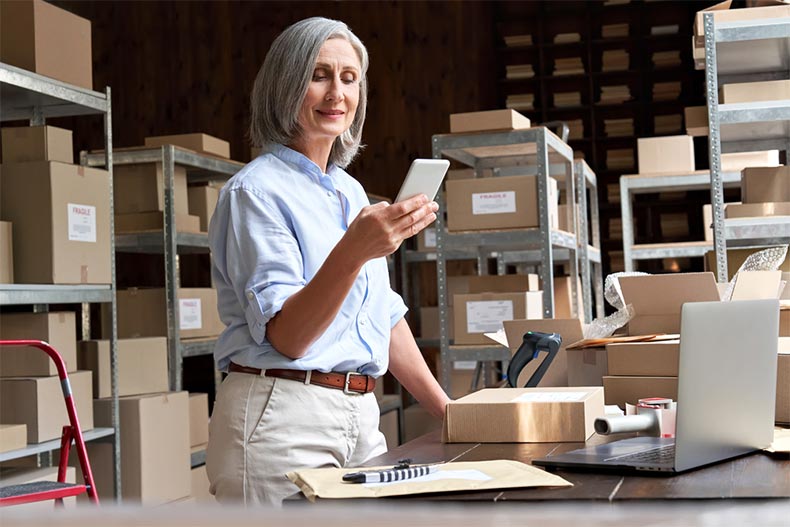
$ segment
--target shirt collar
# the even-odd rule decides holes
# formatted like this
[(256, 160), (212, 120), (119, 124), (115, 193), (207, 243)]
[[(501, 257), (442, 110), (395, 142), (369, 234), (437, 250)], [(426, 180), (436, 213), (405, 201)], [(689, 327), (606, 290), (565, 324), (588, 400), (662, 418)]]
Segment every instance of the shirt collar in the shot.
[(313, 175), (319, 180), (326, 175), (330, 177), (334, 176), (338, 168), (334, 163), (328, 163), (327, 172), (325, 175), (318, 165), (303, 154), (282, 144), (272, 144), (269, 150), (273, 155), (286, 162), (294, 164), (306, 171), (309, 174)]

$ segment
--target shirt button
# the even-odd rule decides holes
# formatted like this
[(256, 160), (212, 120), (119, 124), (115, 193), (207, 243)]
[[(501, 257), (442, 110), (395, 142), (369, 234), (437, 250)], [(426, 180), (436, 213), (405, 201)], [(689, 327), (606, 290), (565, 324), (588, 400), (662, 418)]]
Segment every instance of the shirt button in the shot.
[(330, 191), (327, 191), (327, 196), (332, 197), (333, 195), (334, 194)]
[(253, 300), (255, 297), (254, 293), (252, 291), (248, 291), (247, 293), (247, 297), (249, 300)]

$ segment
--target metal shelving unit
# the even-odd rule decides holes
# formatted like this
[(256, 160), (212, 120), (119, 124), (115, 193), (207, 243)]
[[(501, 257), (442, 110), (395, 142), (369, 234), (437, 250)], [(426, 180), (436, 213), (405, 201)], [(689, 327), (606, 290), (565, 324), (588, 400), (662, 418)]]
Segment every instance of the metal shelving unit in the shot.
[[(165, 267), (165, 286), (167, 303), (168, 351), (170, 390), (181, 390), (183, 358), (213, 353), (215, 339), (180, 339), (178, 330), (179, 310), (177, 295), (179, 284), (179, 268), (178, 255), (186, 253), (208, 253), (208, 238), (206, 234), (178, 232), (175, 221), (174, 184), (175, 165), (186, 166), (188, 182), (225, 181), (243, 167), (242, 163), (195, 152), (171, 145), (159, 147), (139, 147), (117, 150), (112, 161), (115, 165), (151, 163), (162, 163), (164, 179), (164, 192), (163, 231), (116, 234), (116, 250), (120, 252), (131, 252), (163, 254)], [(105, 166), (105, 155), (100, 152), (89, 153), (83, 152), (81, 156), (84, 163), (90, 166)], [(221, 381), (219, 372), (215, 372), (215, 380)]]
[[(104, 165), (108, 167), (110, 195), (110, 232), (114, 231), (112, 165), (113, 161), (111, 88), (106, 86), (104, 93), (94, 91), (71, 85), (0, 62), (0, 122), (28, 120), (31, 125), (44, 125), (47, 118), (93, 115), (103, 115), (105, 144), (102, 156)], [(120, 499), (121, 489), (116, 320), (116, 302), (115, 260), (111, 257), (111, 283), (104, 285), (48, 285), (0, 284), (0, 304), (5, 305), (32, 305), (35, 311), (47, 311), (50, 304), (82, 304), (82, 339), (90, 339), (89, 303), (107, 303), (111, 305), (110, 344), (110, 355), (112, 396), (111, 427), (84, 431), (85, 441), (104, 439), (113, 443), (114, 489), (116, 500)], [(25, 448), (0, 454), (0, 462), (36, 454), (49, 453), (60, 448), (60, 439), (29, 446)], [(114, 254), (114, 239), (110, 239), (110, 252)]]
[(715, 23), (714, 13), (705, 13), (703, 17), (706, 85), (709, 132), (709, 151), (711, 172), (710, 185), (718, 282), (726, 282), (728, 278), (726, 246), (758, 246), (790, 243), (790, 217), (724, 219), (723, 192), (724, 179), (721, 168), (721, 153), (728, 152), (779, 149), (790, 154), (790, 100), (728, 104), (719, 104), (718, 96), (719, 84), (739, 80), (755, 80), (759, 78), (790, 79), (790, 17)]

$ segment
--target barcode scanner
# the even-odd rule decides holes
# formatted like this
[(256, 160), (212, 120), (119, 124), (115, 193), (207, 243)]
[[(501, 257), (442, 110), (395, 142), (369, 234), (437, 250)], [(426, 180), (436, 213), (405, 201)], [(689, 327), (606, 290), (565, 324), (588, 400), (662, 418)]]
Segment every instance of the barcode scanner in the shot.
[(524, 387), (536, 387), (542, 379), (558, 352), (562, 341), (561, 335), (555, 333), (529, 332), (524, 334), (522, 343), (511, 359), (507, 371), (507, 386), (512, 387), (517, 387), (518, 378), (520, 373), (532, 360), (537, 359), (541, 352), (547, 353), (536, 370), (530, 377)]

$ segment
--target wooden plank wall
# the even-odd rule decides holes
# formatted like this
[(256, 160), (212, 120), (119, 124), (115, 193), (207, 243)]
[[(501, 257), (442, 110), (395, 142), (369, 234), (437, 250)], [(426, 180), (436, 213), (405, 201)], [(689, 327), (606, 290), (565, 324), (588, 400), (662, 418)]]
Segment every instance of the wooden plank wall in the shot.
[[(95, 88), (113, 87), (114, 146), (142, 145), (144, 136), (196, 131), (204, 131), (232, 142), (232, 158), (247, 161), (251, 152), (246, 139), (250, 88), (272, 40), (287, 26), (308, 16), (324, 16), (345, 21), (367, 46), (371, 57), (369, 110), (363, 139), (368, 147), (349, 170), (372, 193), (394, 197), (413, 157), (431, 157), (430, 135), (449, 131), (449, 113), (494, 108), (496, 103), (496, 69), (491, 5), (482, 2), (114, 2), (58, 1), (54, 3), (92, 21)], [(76, 149), (102, 147), (101, 120), (59, 120), (57, 124), (73, 128)]]

